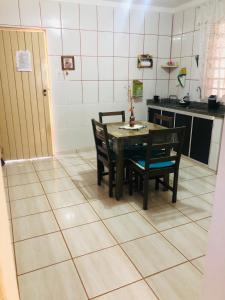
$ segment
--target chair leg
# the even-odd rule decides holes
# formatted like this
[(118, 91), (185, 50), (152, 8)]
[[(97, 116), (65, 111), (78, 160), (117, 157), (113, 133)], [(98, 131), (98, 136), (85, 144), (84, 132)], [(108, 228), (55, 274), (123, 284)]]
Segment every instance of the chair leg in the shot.
[(146, 174), (143, 177), (143, 192), (144, 196), (143, 205), (143, 210), (147, 210), (148, 208), (148, 188), (149, 176), (150, 175)]
[(114, 171), (113, 167), (109, 167), (109, 197), (113, 197), (113, 185)]
[(174, 174), (173, 187), (172, 203), (176, 203), (177, 199), (177, 195), (178, 181), (178, 173), (177, 170)]
[(128, 178), (129, 192), (130, 197), (133, 193), (133, 179), (132, 181), (133, 177), (132, 174), (132, 170), (129, 166), (128, 169)]
[(97, 179), (99, 187), (101, 185), (102, 177), (102, 173), (104, 169), (104, 167), (101, 161), (97, 160)]
[[(164, 181), (168, 186), (169, 184), (169, 175), (170, 174), (164, 176)], [(164, 189), (164, 191), (168, 191), (168, 188), (164, 187), (163, 191)]]
[(159, 189), (159, 181), (157, 177), (155, 180), (155, 190), (158, 191)]

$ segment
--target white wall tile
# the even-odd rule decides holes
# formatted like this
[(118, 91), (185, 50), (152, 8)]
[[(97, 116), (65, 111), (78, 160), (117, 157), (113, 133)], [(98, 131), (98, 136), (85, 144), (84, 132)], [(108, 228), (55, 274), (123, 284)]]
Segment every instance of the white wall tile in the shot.
[(151, 68), (144, 68), (143, 71), (143, 78), (146, 79), (156, 79), (157, 62), (157, 59), (155, 58), (153, 58), (153, 67)]
[[(20, 0), (20, 9), (21, 21), (21, 25), (26, 26), (34, 26), (39, 27), (41, 26), (40, 9), (39, 0)], [(0, 18), (1, 20), (1, 16)]]
[(193, 49), (193, 55), (199, 55), (200, 53), (200, 31), (195, 31), (194, 34)]
[(183, 33), (185, 33), (189, 32), (194, 31), (195, 21), (195, 8), (190, 8), (184, 11), (184, 18), (183, 29)]
[(201, 20), (201, 16), (200, 11), (201, 11), (200, 7), (197, 7), (195, 13), (196, 14), (195, 19), (195, 30), (199, 30), (200, 28)]
[(143, 99), (144, 101), (148, 99), (152, 99), (155, 94), (156, 81), (154, 80), (143, 80)]
[(196, 80), (190, 80), (190, 97), (192, 101), (200, 101), (200, 95), (198, 89), (197, 91), (197, 87), (201, 86), (200, 85), (200, 81)]
[(124, 58), (116, 57), (114, 59), (114, 79), (117, 80), (127, 80), (128, 78), (128, 58)]
[(99, 81), (99, 102), (102, 103), (112, 103), (114, 100), (114, 88), (113, 81)]
[(158, 95), (162, 98), (167, 98), (168, 96), (168, 87), (169, 81), (167, 80), (157, 80), (156, 85), (156, 95)]
[(131, 9), (130, 12), (130, 33), (144, 34), (144, 27), (145, 17), (144, 10), (142, 9)]
[(183, 24), (183, 11), (179, 12), (178, 12), (174, 14), (173, 23), (173, 35), (175, 35), (182, 34)]
[(144, 48), (144, 35), (130, 34), (130, 52), (129, 56), (132, 57), (137, 57), (139, 55), (143, 54)]
[(59, 29), (49, 29), (47, 30), (48, 46), (48, 51), (49, 55), (62, 55), (62, 47), (61, 34), (61, 30)]
[(79, 29), (79, 5), (74, 3), (70, 3), (62, 2), (60, 3), (61, 7), (61, 12), (62, 28), (73, 29)]
[(97, 57), (82, 57), (82, 79), (85, 80), (98, 80), (98, 68)]
[(113, 80), (113, 57), (100, 57), (98, 58), (99, 74), (99, 80)]
[(128, 33), (129, 31), (129, 9), (119, 7), (114, 9), (114, 31), (117, 32), (124, 32)]
[(126, 81), (115, 81), (114, 84), (114, 98), (115, 102), (123, 102), (127, 103), (127, 108), (128, 106), (128, 82)]
[(82, 86), (81, 81), (57, 81), (53, 86), (53, 92), (54, 100), (56, 105), (72, 105), (80, 103), (82, 103)]
[(163, 68), (160, 66), (167, 64), (168, 60), (166, 59), (158, 59), (157, 68), (157, 79), (165, 79), (169, 80), (169, 69)]
[(75, 58), (75, 70), (71, 71), (69, 71), (67, 76), (65, 76), (66, 80), (81, 80), (81, 58), (82, 57), (78, 56), (73, 57)]
[(73, 30), (63, 29), (62, 31), (63, 49), (63, 54), (66, 55), (80, 55), (80, 34), (79, 30)]
[(97, 9), (95, 5), (80, 5), (80, 28), (86, 30), (97, 30)]
[(96, 56), (97, 56), (97, 32), (93, 31), (85, 31), (81, 30), (81, 55)]
[(101, 31), (113, 31), (113, 9), (112, 7), (108, 7), (98, 6), (98, 30)]
[(98, 55), (101, 56), (113, 56), (113, 33), (111, 32), (98, 32)]
[(178, 84), (177, 80), (170, 80), (169, 83), (169, 95), (178, 95)]
[(54, 81), (64, 80), (64, 74), (62, 70), (61, 63), (61, 57), (59, 56), (50, 56), (48, 57), (49, 65), (49, 69), (50, 75), (49, 73), (52, 82), (54, 83)]
[(137, 65), (137, 58), (129, 58), (129, 80), (142, 79), (143, 75), (143, 69), (138, 68)]
[(180, 63), (180, 68), (186, 68), (187, 72), (186, 79), (190, 79), (191, 77), (191, 72), (192, 58), (190, 57), (182, 57)]
[(88, 104), (94, 103), (98, 103), (98, 81), (83, 81), (83, 102), (86, 103), (90, 103)]
[(114, 55), (117, 56), (128, 57), (129, 55), (129, 34), (123, 33), (115, 33), (114, 36)]
[(184, 99), (182, 98), (188, 94), (186, 93), (190, 93), (190, 80), (186, 80), (184, 88), (183, 86), (182, 88), (179, 84), (178, 91), (178, 98), (180, 99)]
[(145, 34), (158, 34), (159, 26), (159, 13), (151, 11), (146, 11), (145, 14)]
[(181, 55), (181, 44), (182, 38), (181, 40), (181, 35), (177, 35), (173, 37), (172, 40), (172, 47), (171, 56), (175, 58), (180, 57)]
[(198, 80), (200, 80), (200, 66), (197, 67), (197, 62), (196, 64), (195, 56), (193, 56), (192, 59), (191, 75), (191, 79)]
[(10, 25), (20, 25), (19, 10), (18, 5), (18, 1), (16, 0), (10, 0), (12, 1), (6, 0), (1, 0), (0, 3), (0, 24), (5, 25), (3, 24)]
[(157, 57), (158, 53), (157, 54), (158, 48), (158, 36), (154, 35), (145, 35), (144, 40), (145, 38), (144, 43), (144, 52), (145, 54), (149, 54), (153, 56), (153, 57)]
[(169, 58), (170, 56), (171, 39), (170, 37), (164, 36), (159, 36), (158, 45), (158, 57), (163, 58)]
[(172, 30), (172, 19), (173, 15), (170, 13), (160, 13), (159, 30), (159, 35), (167, 35), (171, 36)]
[(47, 27), (60, 28), (61, 24), (60, 17), (60, 9), (59, 4), (58, 2), (48, 1), (43, 2), (42, 0), (41, 5), (41, 11), (42, 25), (43, 27)]
[(176, 63), (177, 63), (179, 67), (177, 68), (171, 69), (170, 72), (170, 79), (172, 80), (174, 80), (172, 79), (177, 80), (177, 77), (179, 73), (181, 66), (180, 58), (173, 58), (172, 56), (171, 60)]
[(182, 37), (182, 48), (181, 55), (182, 57), (186, 56), (190, 56), (192, 55), (193, 41), (193, 32), (191, 32), (189, 33), (183, 34)]

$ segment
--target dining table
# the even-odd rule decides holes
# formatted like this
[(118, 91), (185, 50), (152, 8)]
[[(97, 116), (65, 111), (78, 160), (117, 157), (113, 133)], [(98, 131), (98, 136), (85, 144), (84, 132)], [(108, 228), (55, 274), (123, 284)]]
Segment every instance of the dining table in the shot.
[(125, 129), (124, 126), (129, 124), (126, 122), (121, 122), (107, 123), (107, 128), (108, 134), (110, 139), (113, 140), (114, 146), (113, 148), (116, 154), (116, 162), (115, 195), (117, 200), (123, 197), (124, 170), (124, 146), (127, 144), (131, 145), (137, 144), (141, 137), (148, 135), (150, 130), (160, 130), (166, 128), (163, 126), (146, 121), (141, 120), (134, 123), (137, 125), (141, 125), (142, 128), (138, 129)]

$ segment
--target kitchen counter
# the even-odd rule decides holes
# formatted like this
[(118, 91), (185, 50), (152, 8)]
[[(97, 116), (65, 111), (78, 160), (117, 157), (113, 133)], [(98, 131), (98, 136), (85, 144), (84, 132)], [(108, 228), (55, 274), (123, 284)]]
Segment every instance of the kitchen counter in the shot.
[(150, 106), (154, 106), (155, 108), (159, 107), (160, 108), (164, 108), (170, 111), (174, 111), (183, 112), (186, 114), (191, 114), (202, 115), (209, 119), (218, 118), (224, 118), (225, 112), (225, 107), (224, 105), (220, 105), (218, 109), (214, 110), (209, 110), (208, 108), (208, 104), (206, 103), (201, 102), (191, 101), (190, 105), (186, 107), (184, 107), (179, 104), (179, 100), (164, 99), (158, 100), (160, 101), (155, 103), (153, 99), (148, 99), (147, 101), (147, 105)]

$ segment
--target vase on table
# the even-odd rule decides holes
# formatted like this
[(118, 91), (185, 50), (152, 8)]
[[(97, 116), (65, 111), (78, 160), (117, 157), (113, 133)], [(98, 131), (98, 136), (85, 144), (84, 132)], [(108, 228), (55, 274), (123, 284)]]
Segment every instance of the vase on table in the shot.
[(130, 127), (134, 127), (135, 123), (134, 109), (133, 104), (133, 98), (131, 94), (131, 88), (129, 87), (128, 91), (128, 95), (130, 106), (130, 114), (129, 125)]

